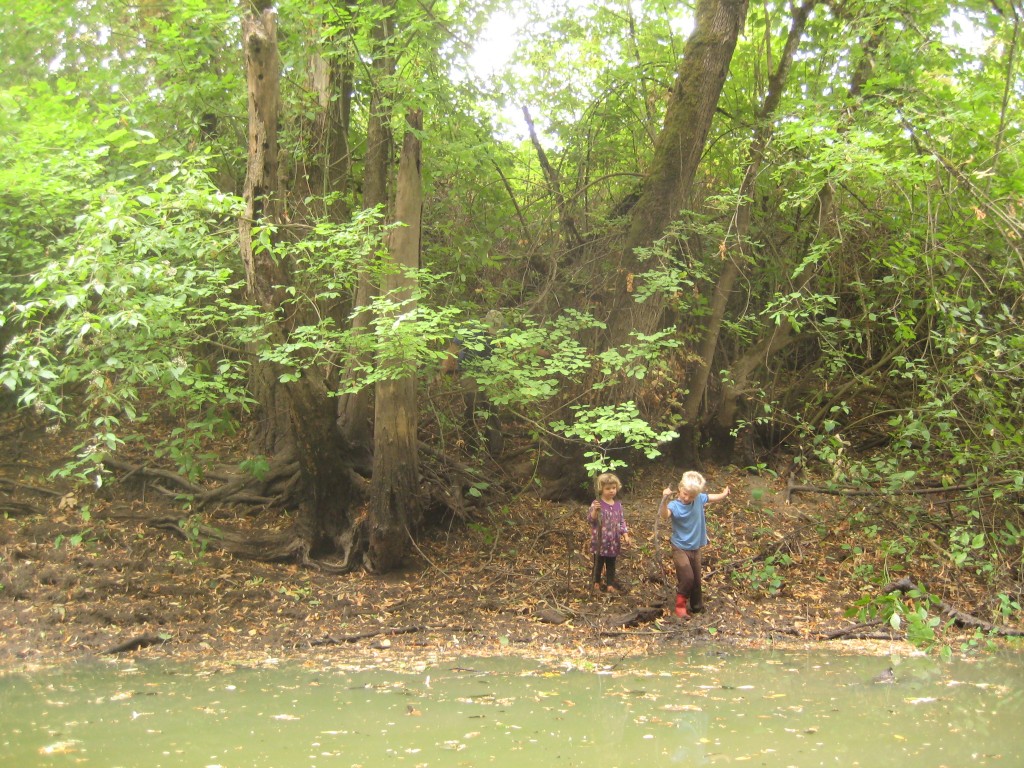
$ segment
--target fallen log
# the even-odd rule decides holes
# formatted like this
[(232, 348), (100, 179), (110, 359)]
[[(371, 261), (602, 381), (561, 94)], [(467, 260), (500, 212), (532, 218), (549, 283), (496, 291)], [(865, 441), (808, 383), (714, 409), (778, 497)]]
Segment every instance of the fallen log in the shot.
[(418, 625), (396, 628), (383, 628), (345, 635), (335, 636), (327, 636), (318, 640), (314, 640), (310, 641), (310, 645), (315, 647), (319, 646), (338, 645), (355, 642), (360, 640), (369, 639), (381, 635), (392, 636), (413, 633), (425, 630), (426, 627)]
[(945, 486), (932, 486), (897, 489), (869, 489), (846, 487), (816, 486), (796, 483), (794, 475), (790, 473), (783, 502), (790, 505), (792, 493), (813, 493), (844, 496), (869, 496), (874, 497), (908, 495), (913, 496), (924, 496), (932, 494), (955, 493), (979, 490), (984, 487), (1003, 486), (1011, 484), (1011, 480), (1001, 480), (988, 483), (984, 486), (977, 484), (965, 484)]
[(154, 645), (166, 643), (170, 639), (168, 636), (151, 634), (144, 634), (131, 638), (100, 651), (100, 655), (105, 655), (125, 653), (130, 652)]
[[(937, 603), (940, 613), (950, 619), (958, 626), (969, 629), (979, 629), (988, 633), (1006, 637), (1024, 637), (1024, 630), (990, 623), (958, 609), (946, 602), (939, 600)], [(887, 585), (883, 590), (883, 594), (890, 594), (894, 592), (899, 592), (904, 594), (915, 591), (925, 595), (929, 594), (926, 590), (913, 582), (910, 578), (904, 577)]]

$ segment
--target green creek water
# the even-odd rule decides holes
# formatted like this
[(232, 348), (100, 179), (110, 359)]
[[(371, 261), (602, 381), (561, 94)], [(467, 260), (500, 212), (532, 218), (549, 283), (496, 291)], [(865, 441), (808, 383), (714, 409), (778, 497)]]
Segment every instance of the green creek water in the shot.
[[(38, 766), (288, 768), (331, 766), (630, 766), (699, 765), (929, 767), (1024, 766), (1024, 655), (1009, 654), (946, 662), (924, 657), (897, 659), (788, 651), (729, 653), (703, 648), (655, 658), (624, 660), (614, 664), (551, 666), (513, 659), (469, 659), (407, 673), (353, 671), (286, 664), (201, 671), (171, 664), (85, 663), (56, 670), (0, 676), (0, 766), (18, 768)], [(874, 678), (892, 668), (891, 682), (876, 682)]]

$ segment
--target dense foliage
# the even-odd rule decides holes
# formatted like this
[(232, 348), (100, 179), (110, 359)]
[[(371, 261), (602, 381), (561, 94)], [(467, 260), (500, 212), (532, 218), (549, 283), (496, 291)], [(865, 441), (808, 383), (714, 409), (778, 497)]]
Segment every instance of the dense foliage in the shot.
[[(539, 462), (554, 440), (576, 445), (588, 471), (654, 458), (682, 425), (696, 429), (699, 451), (765, 472), (810, 468), (839, 485), (886, 491), (941, 486), (963, 490), (951, 547), (967, 554), (991, 539), (1020, 548), (1007, 514), (1024, 496), (1024, 346), (1019, 11), (1009, 2), (923, 0), (750, 5), (695, 181), (691, 204), (641, 257), (645, 272), (623, 274), (617, 255), (654, 152), (694, 13), (678, 4), (569, 2), (504, 9), (461, 0), (431, 4), (365, 0), (345, 6), (284, 2), (278, 6), (281, 66), (280, 120), (282, 219), (259, 228), (257, 246), (286, 268), (276, 318), (250, 300), (237, 250), (247, 125), (239, 9), (221, 0), (178, 0), (133, 6), (94, 0), (73, 5), (37, 0), (4, 7), (0, 102), (0, 258), (3, 262), (0, 379), (20, 404), (84, 431), (80, 452), (67, 469), (95, 481), (105, 455), (136, 441), (198, 478), (208, 446), (261, 404), (251, 388), (253, 366), (271, 363), (283, 383), (319, 372), (338, 394), (419, 371), (424, 430), (479, 468), (487, 459), (458, 436), (465, 426), (436, 416), (434, 377), (450, 338), (478, 335), (485, 311), (499, 307), (503, 317), (476, 380), (517, 433), (529, 436)], [(363, 200), (374, 110), (383, 110), (392, 132), (387, 171), (393, 175), (407, 111), (423, 110), (424, 224), (416, 293), (359, 295), (360, 279), (381, 283), (387, 231), (402, 224)], [(638, 302), (664, 301), (657, 332), (616, 338), (609, 328), (612, 287), (626, 285)], [(325, 150), (322, 116), (342, 105), (343, 157)], [(512, 27), (520, 43), (490, 69), (481, 64)], [(315, 61), (338, 75), (336, 91), (318, 91)], [(159, 414), (175, 423), (164, 434), (142, 426)], [(292, 321), (285, 339), (266, 330), (285, 314)], [(631, 380), (642, 383), (621, 401), (607, 395)], [(368, 335), (355, 323), (364, 303), (373, 318)]]

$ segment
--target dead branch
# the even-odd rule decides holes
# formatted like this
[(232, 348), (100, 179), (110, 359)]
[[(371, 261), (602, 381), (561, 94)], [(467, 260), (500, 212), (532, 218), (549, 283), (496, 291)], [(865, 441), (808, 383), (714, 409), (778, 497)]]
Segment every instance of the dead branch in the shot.
[(372, 638), (381, 635), (393, 636), (418, 632), (423, 631), (428, 629), (428, 627), (419, 625), (414, 625), (400, 628), (383, 628), (346, 635), (334, 636), (327, 636), (321, 639), (310, 641), (310, 645), (314, 647), (356, 642), (360, 640)]
[(170, 638), (152, 634), (144, 634), (129, 639), (98, 652), (102, 655), (126, 653), (150, 646), (166, 643)]
[[(961, 611), (944, 601), (938, 600), (938, 606), (941, 614), (952, 620), (956, 624), (961, 627), (971, 629), (979, 629), (988, 633), (1006, 637), (1024, 637), (1024, 630), (992, 624), (965, 612)], [(916, 584), (909, 578), (902, 578), (891, 583), (884, 588), (883, 594), (890, 594), (897, 591), (904, 594), (914, 591), (927, 595), (927, 591)]]
[(0, 500), (0, 513), (7, 514), (13, 516), (26, 516), (39, 515), (43, 514), (43, 510), (29, 503), (17, 501), (8, 497), (2, 497)]
[(832, 487), (797, 484), (792, 474), (790, 474), (784, 498), (786, 504), (791, 503), (791, 497), (793, 493), (813, 493), (846, 496), (869, 496), (876, 497), (910, 495), (917, 496), (945, 493), (955, 493), (980, 490), (984, 488), (996, 487), (1011, 484), (1010, 480), (995, 481), (985, 484), (963, 484), (951, 486), (944, 486), (909, 488), (897, 490), (867, 489), (844, 487)]

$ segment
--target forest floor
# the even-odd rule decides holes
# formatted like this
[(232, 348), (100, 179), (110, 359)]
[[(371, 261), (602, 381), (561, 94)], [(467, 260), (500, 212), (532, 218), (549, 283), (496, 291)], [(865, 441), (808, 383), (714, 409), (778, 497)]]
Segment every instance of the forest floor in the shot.
[[(942, 541), (955, 513), (936, 496), (917, 512), (916, 539), (907, 537), (905, 500), (811, 492), (787, 493), (786, 481), (731, 468), (706, 468), (711, 493), (730, 485), (730, 498), (708, 506), (711, 543), (704, 551), (705, 612), (685, 620), (676, 619), (666, 524), (654, 525), (662, 488), (677, 481), (679, 468), (653, 467), (621, 495), (634, 543), (619, 559), (620, 594), (595, 594), (590, 583), (589, 533), (583, 504), (555, 504), (523, 494), (417, 536), (405, 570), (382, 576), (361, 572), (339, 577), (300, 566), (246, 561), (146, 523), (146, 516), (182, 514), (176, 501), (155, 491), (126, 493), (116, 484), (91, 492), (75, 491), (49, 473), (67, 458), (64, 441), (9, 417), (0, 427), (0, 440), (8, 447), (0, 468), (0, 669), (35, 668), (87, 658), (123, 655), (199, 664), (259, 665), (275, 660), (400, 669), (478, 656), (515, 655), (550, 662), (598, 663), (709, 642), (730, 647), (796, 647), (879, 654), (916, 652), (903, 633), (882, 622), (865, 626), (847, 612), (863, 597), (880, 595), (888, 581), (908, 577), (959, 610), (996, 623), (996, 597), (989, 581), (953, 564), (931, 541)], [(225, 507), (207, 514), (205, 523), (240, 532), (284, 525), (281, 514)], [(956, 649), (979, 641), (976, 631), (952, 626), (940, 631), (939, 643)], [(1004, 582), (1021, 593), (1020, 552), (1009, 554)]]

